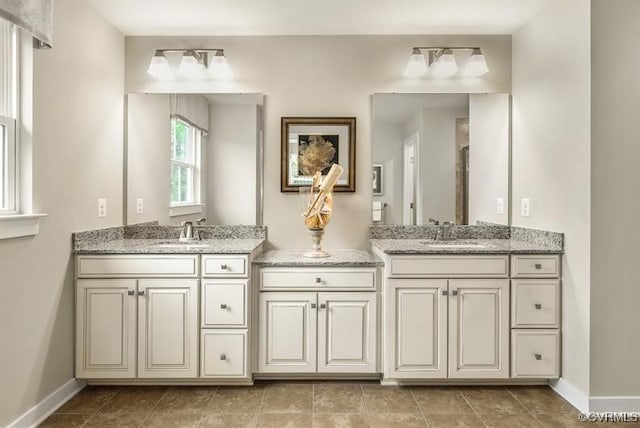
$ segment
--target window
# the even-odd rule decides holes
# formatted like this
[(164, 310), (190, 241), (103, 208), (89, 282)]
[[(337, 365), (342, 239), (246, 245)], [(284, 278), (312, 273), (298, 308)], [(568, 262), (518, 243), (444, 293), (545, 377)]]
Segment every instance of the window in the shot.
[(16, 136), (17, 102), (17, 92), (18, 87), (17, 80), (17, 31), (13, 24), (0, 19), (0, 90), (0, 137), (0, 215), (15, 214), (18, 208), (17, 203), (17, 142)]
[(200, 183), (201, 179), (200, 157), (201, 149), (202, 131), (192, 125), (186, 121), (178, 117), (171, 118), (171, 207), (200, 204)]

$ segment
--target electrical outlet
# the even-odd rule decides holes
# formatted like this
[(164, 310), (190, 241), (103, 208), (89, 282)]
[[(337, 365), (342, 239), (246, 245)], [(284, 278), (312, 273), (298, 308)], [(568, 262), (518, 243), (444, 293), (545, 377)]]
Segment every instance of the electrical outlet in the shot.
[(530, 208), (531, 210), (530, 203), (530, 199), (528, 198), (522, 198), (521, 201), (521, 215), (525, 217), (529, 217), (530, 215)]
[(504, 198), (497, 198), (496, 210), (496, 214), (504, 214)]
[(99, 198), (98, 201), (98, 217), (106, 217), (107, 213), (107, 200), (104, 198)]
[(137, 198), (136, 201), (136, 210), (137, 214), (141, 214), (144, 212), (143, 199), (141, 198)]

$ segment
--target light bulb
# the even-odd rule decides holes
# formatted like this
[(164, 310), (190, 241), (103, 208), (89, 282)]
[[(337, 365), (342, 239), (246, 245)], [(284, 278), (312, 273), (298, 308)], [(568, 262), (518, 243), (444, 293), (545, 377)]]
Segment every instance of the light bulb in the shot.
[(405, 68), (404, 75), (407, 77), (418, 77), (424, 75), (428, 71), (428, 67), (426, 62), (424, 56), (418, 48), (414, 48), (407, 64)]
[(478, 48), (473, 50), (472, 54), (469, 58), (461, 70), (461, 75), (469, 77), (476, 77), (484, 74), (489, 71), (486, 61), (485, 56), (480, 52), (482, 51)]
[(458, 71), (458, 69), (453, 53), (452, 49), (443, 49), (442, 53), (436, 57), (436, 61), (431, 65), (431, 74), (436, 77), (448, 77)]
[(169, 65), (169, 63), (164, 53), (164, 52), (157, 50), (152, 58), (149, 66), (147, 70), (147, 73), (158, 79), (165, 79), (173, 77), (173, 73)]

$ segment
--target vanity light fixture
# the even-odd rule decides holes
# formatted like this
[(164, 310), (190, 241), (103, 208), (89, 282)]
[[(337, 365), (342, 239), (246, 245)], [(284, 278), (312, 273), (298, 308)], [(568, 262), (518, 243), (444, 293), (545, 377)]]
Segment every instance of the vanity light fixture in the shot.
[[(188, 79), (213, 77), (214, 78), (229, 78), (231, 74), (231, 70), (224, 55), (224, 50), (216, 48), (214, 49), (157, 49), (154, 54), (147, 70), (149, 74), (158, 79), (169, 79), (177, 76)], [(171, 66), (167, 57), (166, 53), (180, 53), (182, 54), (178, 68), (175, 71)]]
[[(454, 55), (454, 51), (469, 51), (472, 53), (460, 71), (460, 75), (466, 77), (476, 77), (484, 74), (489, 71), (486, 60), (479, 47), (414, 47), (408, 63), (405, 69), (405, 76), (410, 77), (419, 77), (428, 73), (432, 76), (437, 77), (448, 77), (459, 71)], [(424, 56), (423, 51), (427, 51), (428, 61)]]

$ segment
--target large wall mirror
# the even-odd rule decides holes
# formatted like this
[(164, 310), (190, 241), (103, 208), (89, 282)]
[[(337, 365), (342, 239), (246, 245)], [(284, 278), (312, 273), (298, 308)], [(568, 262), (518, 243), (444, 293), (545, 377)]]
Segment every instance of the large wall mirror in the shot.
[(430, 218), (460, 224), (474, 224), (478, 221), (509, 224), (510, 94), (373, 94), (373, 162), (372, 181), (373, 195), (372, 218), (374, 224), (413, 225), (428, 224)]
[(263, 94), (127, 94), (125, 205), (125, 224), (132, 224), (155, 220), (162, 224), (178, 224), (183, 221), (206, 218), (208, 224), (229, 225), (244, 225), (262, 224), (262, 172)]

